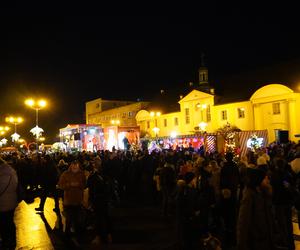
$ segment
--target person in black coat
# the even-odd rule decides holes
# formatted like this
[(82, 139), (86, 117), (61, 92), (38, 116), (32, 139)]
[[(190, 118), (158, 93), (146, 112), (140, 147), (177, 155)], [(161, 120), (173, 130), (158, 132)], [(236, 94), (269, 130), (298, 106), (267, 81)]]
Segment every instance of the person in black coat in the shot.
[(240, 207), (237, 223), (237, 250), (271, 250), (275, 249), (273, 218), (272, 213), (272, 189), (270, 185), (269, 179), (265, 172), (261, 170), (252, 168), (247, 168), (247, 181)]
[(296, 189), (295, 178), (293, 175), (292, 171), (289, 170), (289, 166), (285, 160), (281, 159), (277, 159), (274, 163), (275, 168), (272, 172), (271, 177), (271, 184), (273, 188), (273, 202), (275, 213), (276, 219), (277, 219), (282, 232), (282, 238), (285, 239), (284, 245), (285, 245), (291, 250), (295, 249), (294, 241), (293, 236), (292, 211), (292, 207), (294, 203), (294, 194)]
[(173, 164), (171, 164), (170, 158), (167, 158), (163, 168), (161, 170), (159, 176), (159, 180), (161, 189), (162, 197), (162, 215), (166, 217), (170, 215), (170, 202), (174, 193), (176, 186), (176, 179), (175, 168)]
[(222, 217), (224, 222), (225, 230), (225, 236), (226, 242), (224, 242), (224, 245), (231, 246), (235, 246), (235, 238), (237, 210), (237, 193), (239, 186), (240, 181), (240, 177), (239, 170), (236, 163), (233, 160), (233, 153), (229, 152), (225, 156), (226, 161), (223, 166), (221, 170), (220, 179), (221, 199), (220, 204), (222, 208)]
[(56, 212), (60, 212), (59, 208), (59, 199), (58, 194), (56, 188), (56, 186), (58, 182), (58, 171), (56, 167), (55, 163), (49, 155), (45, 155), (44, 159), (40, 168), (41, 178), (41, 190), (40, 199), (41, 197), (40, 203), (38, 208), (35, 208), (36, 211), (41, 211), (41, 213), (44, 209), (44, 205), (46, 201), (47, 197), (51, 196), (52, 195), (54, 199), (55, 203), (55, 208), (52, 210)]
[(106, 177), (103, 174), (101, 166), (101, 158), (97, 158), (92, 162), (93, 169), (87, 180), (87, 184), (89, 195), (89, 202), (90, 206), (95, 213), (96, 217), (96, 227), (97, 235), (100, 239), (100, 243), (110, 243), (112, 240), (112, 227), (111, 220), (109, 214), (109, 201), (111, 194), (109, 193), (110, 191)]
[(176, 202), (176, 219), (179, 247), (180, 250), (189, 250), (198, 249), (197, 242), (201, 243), (200, 242), (200, 237), (201, 233), (200, 231), (201, 227), (200, 220), (200, 208), (199, 193), (197, 189), (197, 179), (195, 174), (191, 172), (187, 172), (184, 177), (184, 180), (179, 180), (183, 184), (178, 184), (178, 188)]

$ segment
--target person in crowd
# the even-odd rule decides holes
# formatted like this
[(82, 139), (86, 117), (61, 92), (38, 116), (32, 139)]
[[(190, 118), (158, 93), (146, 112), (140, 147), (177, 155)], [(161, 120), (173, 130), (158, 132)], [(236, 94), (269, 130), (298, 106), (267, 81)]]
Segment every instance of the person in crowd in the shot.
[(187, 172), (184, 177), (184, 184), (182, 179), (179, 185), (179, 191), (177, 195), (176, 201), (177, 205), (176, 214), (176, 220), (178, 237), (179, 245), (180, 250), (192, 250), (197, 249), (197, 242), (201, 243), (200, 242), (200, 224), (199, 220), (200, 210), (200, 206), (199, 197), (197, 189), (197, 180), (196, 175), (192, 172)]
[(237, 250), (275, 250), (275, 244), (273, 236), (273, 227), (272, 206), (272, 189), (270, 183), (269, 178), (264, 171), (257, 169), (253, 169), (247, 168), (247, 180), (246, 187), (244, 191), (243, 199), (240, 206), (238, 219), (237, 222)]
[(243, 192), (245, 186), (246, 180), (246, 176), (247, 168), (249, 167), (248, 160), (246, 156), (242, 156), (239, 161), (237, 165), (238, 165), (239, 172), (240, 178), (239, 196), (238, 199), (239, 203), (242, 200)]
[(212, 217), (213, 207), (215, 207), (216, 203), (214, 189), (210, 184), (210, 179), (212, 175), (212, 169), (210, 164), (206, 161), (207, 162), (203, 162), (203, 167), (199, 169), (200, 176), (199, 174), (197, 184), (197, 188), (199, 195), (199, 201), (201, 206), (199, 218), (200, 218), (201, 228), (201, 232), (202, 234), (206, 234), (210, 232), (211, 222), (213, 218)]
[(285, 160), (278, 158), (275, 162), (275, 167), (271, 175), (271, 183), (273, 190), (273, 204), (275, 212), (275, 216), (281, 230), (282, 235), (281, 238), (285, 240), (284, 245), (288, 247), (289, 250), (295, 249), (294, 241), (293, 236), (292, 213), (292, 207), (294, 203), (295, 183), (295, 179), (293, 175), (289, 170), (289, 166)]
[(95, 213), (96, 217), (96, 227), (99, 244), (112, 243), (112, 232), (111, 219), (109, 215), (109, 200), (110, 196), (109, 192), (110, 190), (107, 182), (102, 170), (101, 165), (101, 158), (96, 158), (92, 164), (93, 168), (88, 178), (87, 183), (88, 190), (89, 196), (89, 202), (90, 206)]
[(258, 169), (260, 169), (266, 172), (269, 170), (268, 165), (268, 161), (267, 163), (266, 157), (265, 157), (262, 155), (260, 155), (257, 159), (257, 164), (256, 164)]
[(218, 238), (213, 236), (209, 234), (208, 237), (203, 240), (203, 250), (222, 250), (222, 249), (221, 245), (222, 246), (221, 242)]
[(15, 170), (11, 167), (0, 157), (0, 234), (2, 238), (2, 245), (3, 249), (11, 250), (15, 249), (16, 243), (16, 228), (14, 222), (14, 216), (15, 210), (18, 204), (17, 197), (17, 191), (18, 179)]
[(86, 186), (86, 178), (84, 172), (80, 168), (79, 162), (75, 159), (70, 165), (68, 170), (63, 173), (60, 177), (58, 184), (59, 188), (64, 191), (64, 197), (63, 201), (65, 217), (66, 217), (66, 222), (65, 233), (68, 238), (71, 234), (71, 227), (75, 230), (75, 235), (79, 237), (82, 229), (79, 222), (80, 218), (81, 207), (83, 200), (83, 196), (84, 190)]
[(296, 152), (294, 154), (294, 158), (290, 163), (291, 168), (294, 172), (294, 173), (298, 175), (300, 172), (300, 146), (297, 146), (296, 148)]
[(214, 192), (216, 203), (219, 203), (221, 194), (220, 187), (220, 179), (221, 169), (218, 165), (217, 161), (215, 160), (211, 160), (209, 163), (209, 164), (211, 168), (211, 176), (209, 180), (211, 186), (213, 187), (214, 191)]
[(59, 176), (65, 171), (68, 169), (68, 164), (63, 160), (65, 159), (60, 159), (57, 165), (57, 169), (58, 169)]
[(58, 172), (54, 162), (51, 157), (50, 155), (45, 155), (40, 168), (41, 168), (41, 188), (40, 203), (38, 208), (35, 208), (36, 211), (40, 211), (42, 212), (44, 211), (44, 207), (47, 197), (52, 196), (54, 198), (55, 204), (53, 211), (58, 212), (60, 211), (59, 206), (59, 200), (58, 193), (56, 189), (56, 187), (58, 180)]
[(164, 167), (161, 169), (160, 174), (159, 180), (161, 188), (162, 198), (162, 214), (165, 218), (166, 217), (170, 215), (170, 210), (169, 205), (175, 190), (176, 184), (176, 179), (175, 168), (173, 164), (171, 163), (170, 158), (167, 158)]
[(237, 194), (239, 186), (240, 179), (239, 170), (236, 164), (233, 160), (233, 153), (229, 152), (225, 155), (226, 161), (223, 166), (221, 170), (220, 181), (220, 185), (222, 197), (221, 196), (222, 218), (224, 222), (225, 232), (226, 246), (235, 246), (235, 238), (237, 210)]

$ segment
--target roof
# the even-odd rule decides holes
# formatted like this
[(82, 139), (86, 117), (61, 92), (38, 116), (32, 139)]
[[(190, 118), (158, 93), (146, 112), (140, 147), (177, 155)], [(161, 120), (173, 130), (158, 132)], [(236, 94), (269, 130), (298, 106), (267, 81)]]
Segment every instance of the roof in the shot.
[(264, 86), (255, 91), (255, 93), (251, 96), (250, 100), (267, 97), (271, 96), (282, 95), (287, 94), (294, 93), (294, 91), (288, 87), (284, 85), (280, 84), (270, 84), (265, 86)]

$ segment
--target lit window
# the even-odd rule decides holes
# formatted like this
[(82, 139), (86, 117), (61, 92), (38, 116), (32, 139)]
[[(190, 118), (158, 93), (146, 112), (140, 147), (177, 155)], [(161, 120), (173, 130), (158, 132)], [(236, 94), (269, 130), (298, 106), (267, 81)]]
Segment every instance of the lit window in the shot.
[(164, 119), (164, 127), (167, 127), (167, 119)]
[(239, 108), (237, 109), (238, 113), (238, 118), (245, 118), (245, 109), (243, 108)]
[(174, 125), (177, 126), (178, 126), (179, 122), (178, 121), (178, 117), (175, 117), (174, 120)]
[(133, 117), (134, 112), (128, 112), (128, 116), (131, 117)]
[(190, 122), (190, 117), (189, 108), (185, 108), (185, 120), (186, 124), (189, 124)]
[(273, 108), (273, 113), (274, 115), (279, 114), (280, 114), (280, 103), (274, 103), (272, 104)]
[(221, 110), (221, 116), (222, 120), (227, 120), (227, 110), (223, 110), (222, 112)]

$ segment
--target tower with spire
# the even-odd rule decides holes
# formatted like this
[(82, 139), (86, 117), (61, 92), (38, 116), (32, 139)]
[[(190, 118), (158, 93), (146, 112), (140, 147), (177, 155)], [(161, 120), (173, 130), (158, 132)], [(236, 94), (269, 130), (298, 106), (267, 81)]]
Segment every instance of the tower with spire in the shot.
[(205, 57), (204, 53), (202, 53), (201, 56), (201, 65), (198, 71), (199, 79), (199, 86), (201, 91), (206, 92), (212, 94), (214, 94), (214, 89), (211, 85), (210, 87), (208, 76), (208, 69), (205, 65), (204, 57)]

